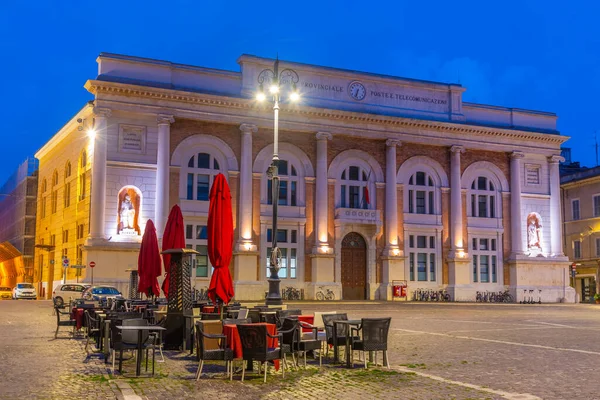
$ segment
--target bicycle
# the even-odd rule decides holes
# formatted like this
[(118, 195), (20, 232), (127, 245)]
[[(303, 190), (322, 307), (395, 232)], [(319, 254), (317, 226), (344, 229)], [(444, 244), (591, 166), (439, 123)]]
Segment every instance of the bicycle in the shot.
[[(317, 291), (315, 298), (320, 301), (326, 300), (330, 301), (331, 300), (335, 300), (335, 295), (333, 291), (328, 288), (325, 288), (323, 286), (319, 286), (320, 291)], [(324, 288), (327, 292), (323, 292)]]

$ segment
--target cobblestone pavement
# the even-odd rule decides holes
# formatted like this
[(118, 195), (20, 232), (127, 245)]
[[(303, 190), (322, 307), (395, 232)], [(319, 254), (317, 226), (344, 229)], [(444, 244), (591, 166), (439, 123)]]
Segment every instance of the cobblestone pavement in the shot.
[(232, 383), (225, 379), (223, 365), (205, 365), (203, 376), (197, 383), (193, 378), (197, 365), (193, 357), (179, 352), (166, 352), (166, 363), (157, 363), (157, 375), (152, 378), (133, 378), (134, 360), (124, 363), (124, 375), (112, 377), (101, 360), (84, 362), (83, 339), (70, 339), (64, 328), (59, 340), (53, 340), (55, 321), (48, 302), (22, 302), (0, 301), (0, 399), (31, 398), (114, 398), (121, 393), (116, 387), (130, 385), (138, 396), (149, 399), (193, 398), (200, 399), (291, 399), (295, 398), (434, 399), (600, 399), (600, 384), (593, 379), (581, 380), (585, 376), (593, 377), (593, 365), (600, 361), (600, 305), (514, 305), (407, 303), (364, 303), (306, 302), (297, 304), (305, 313), (333, 310), (347, 312), (350, 318), (392, 316), (389, 353), (391, 370), (377, 368), (349, 370), (326, 362), (321, 370), (315, 364), (304, 370), (286, 372), (286, 379), (271, 369), (266, 386), (259, 375), (247, 375), (247, 381), (241, 384), (239, 373)]

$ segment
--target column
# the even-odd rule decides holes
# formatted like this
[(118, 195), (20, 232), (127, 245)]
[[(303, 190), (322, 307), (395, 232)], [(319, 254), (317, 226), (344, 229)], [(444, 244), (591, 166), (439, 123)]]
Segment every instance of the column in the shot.
[(396, 168), (396, 148), (399, 144), (399, 140), (389, 139), (386, 142), (386, 191), (385, 214), (385, 221), (387, 236), (387, 245), (390, 255), (398, 255), (398, 226), (397, 193)]
[(332, 139), (332, 135), (327, 132), (320, 132), (316, 133), (317, 145), (316, 176), (315, 199), (315, 228), (317, 233), (317, 237), (314, 245), (318, 247), (324, 246), (328, 246), (328, 185), (327, 172), (328, 168), (327, 159), (327, 141)]
[(169, 115), (160, 114), (157, 116), (158, 130), (158, 141), (157, 162), (156, 185), (155, 223), (158, 239), (162, 238), (169, 210), (169, 188), (170, 166), (170, 126), (174, 121), (173, 116)]
[(451, 146), (451, 203), (450, 226), (452, 242), (452, 254), (455, 255), (464, 251), (463, 236), (462, 200), (461, 185), (461, 175), (460, 154), (465, 151), (464, 146)]
[(510, 194), (511, 202), (511, 245), (513, 254), (523, 254), (522, 226), (521, 205), (521, 159), (525, 155), (521, 152), (516, 151), (511, 153), (510, 169), (511, 179), (511, 196)]
[(563, 256), (562, 239), (561, 209), (560, 206), (560, 186), (559, 163), (565, 160), (561, 155), (554, 155), (548, 158), (550, 194), (550, 218), (551, 240), (551, 245), (550, 254), (554, 256)]
[(94, 141), (91, 184), (90, 195), (90, 239), (105, 239), (105, 212), (106, 190), (106, 181), (107, 143), (107, 120), (111, 113), (111, 109), (94, 107), (95, 121), (95, 128), (96, 132)]
[(241, 124), (239, 128), (241, 132), (240, 182), (239, 212), (240, 226), (238, 247), (241, 246), (240, 250), (249, 250), (256, 249), (256, 246), (252, 244), (252, 198), (253, 194), (252, 159), (252, 133), (256, 133), (258, 129), (256, 125), (248, 124)]

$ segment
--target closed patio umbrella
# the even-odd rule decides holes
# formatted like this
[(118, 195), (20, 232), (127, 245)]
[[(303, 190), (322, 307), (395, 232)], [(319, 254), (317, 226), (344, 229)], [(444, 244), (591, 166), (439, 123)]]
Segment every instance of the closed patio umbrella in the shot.
[(208, 295), (215, 304), (218, 297), (224, 304), (228, 303), (234, 295), (234, 291), (229, 266), (232, 255), (233, 245), (233, 222), (230, 190), (227, 182), (223, 174), (218, 174), (215, 178), (209, 197), (209, 209), (207, 229), (207, 233), (208, 245), (207, 250), (210, 261), (214, 269), (208, 291)]
[(161, 275), (161, 263), (160, 254), (155, 226), (152, 220), (148, 220), (143, 235), (138, 260), (138, 271), (139, 279), (138, 292), (146, 294), (147, 297), (160, 295), (160, 289), (157, 278)]
[[(186, 248), (185, 239), (183, 216), (180, 208), (176, 203), (172, 208), (168, 217), (163, 237), (162, 250)], [(169, 284), (169, 278), (171, 255), (169, 254), (163, 254), (163, 260), (165, 272), (165, 279), (162, 285), (163, 291), (168, 298)]]

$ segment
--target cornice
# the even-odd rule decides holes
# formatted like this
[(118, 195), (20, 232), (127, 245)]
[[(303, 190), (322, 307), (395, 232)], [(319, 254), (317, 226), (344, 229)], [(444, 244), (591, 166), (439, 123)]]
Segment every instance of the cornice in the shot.
[[(467, 134), (483, 136), (494, 138), (505, 138), (529, 140), (551, 144), (560, 145), (570, 138), (556, 134), (532, 132), (514, 129), (507, 129), (499, 127), (490, 127), (439, 121), (424, 120), (411, 118), (362, 113), (305, 106), (300, 107), (281, 104), (281, 111), (288, 115), (297, 115), (301, 117), (315, 117), (344, 122), (383, 125), (401, 128), (424, 129), (435, 129), (454, 134)], [(233, 108), (244, 110), (267, 110), (269, 106), (259, 105), (253, 100), (249, 99), (201, 93), (197, 93), (129, 84), (94, 80), (88, 80), (84, 86), (89, 92), (97, 96), (101, 94), (118, 95), (147, 98), (165, 101), (172, 101), (202, 105)]]

